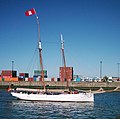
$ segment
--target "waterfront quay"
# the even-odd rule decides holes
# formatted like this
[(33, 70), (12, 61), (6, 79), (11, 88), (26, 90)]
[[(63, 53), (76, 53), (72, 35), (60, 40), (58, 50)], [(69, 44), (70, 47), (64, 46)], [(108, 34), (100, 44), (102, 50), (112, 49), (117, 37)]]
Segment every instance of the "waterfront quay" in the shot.
[[(120, 86), (120, 82), (69, 82), (69, 87), (72, 87), (84, 89), (86, 88), (87, 89), (92, 89), (90, 88), (94, 89), (103, 88), (108, 89), (106, 88), (110, 89), (114, 89), (118, 87), (118, 90)], [(15, 82), (11, 81), (9, 82), (1, 81), (0, 83), (0, 87), (6, 87), (10, 86), (19, 87), (41, 87), (43, 86), (43, 82), (41, 81), (36, 82), (32, 81), (13, 81)], [(49, 87), (53, 87), (55, 88), (60, 87), (64, 87), (66, 86), (66, 82), (57, 82), (53, 81), (55, 82), (45, 82), (45, 85)]]

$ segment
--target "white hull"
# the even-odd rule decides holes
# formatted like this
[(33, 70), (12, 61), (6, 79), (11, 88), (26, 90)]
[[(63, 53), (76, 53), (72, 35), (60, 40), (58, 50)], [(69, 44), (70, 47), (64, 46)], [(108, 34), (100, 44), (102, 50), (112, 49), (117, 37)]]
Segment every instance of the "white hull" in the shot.
[(72, 94), (64, 94), (54, 95), (40, 94), (30, 94), (19, 92), (21, 93), (11, 92), (12, 96), (16, 97), (16, 98), (24, 100), (39, 101), (53, 101), (68, 102), (94, 102), (94, 94), (92, 93), (86, 93)]

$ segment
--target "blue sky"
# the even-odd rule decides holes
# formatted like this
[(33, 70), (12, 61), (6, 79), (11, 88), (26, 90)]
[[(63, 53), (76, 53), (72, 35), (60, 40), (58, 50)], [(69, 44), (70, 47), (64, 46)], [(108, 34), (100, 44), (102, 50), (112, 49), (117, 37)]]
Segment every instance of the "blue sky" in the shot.
[(61, 57), (61, 53), (60, 35), (62, 33), (64, 38), (65, 44), (65, 54), (66, 58), (67, 66), (74, 66), (74, 74), (79, 74), (83, 76), (87, 76), (92, 77), (100, 75), (100, 61), (102, 61), (102, 76), (106, 75), (109, 76), (117, 76), (118, 74), (117, 63), (120, 62), (120, 49), (119, 51), (120, 43), (120, 0), (0, 0), (0, 12), (1, 10), (0, 22), (0, 70), (7, 70), (11, 69), (12, 60), (14, 63), (14, 69), (18, 71), (18, 73), (23, 72), (29, 72), (31, 75), (35, 69), (39, 68), (38, 53), (36, 48), (38, 39), (37, 26), (35, 16), (25, 17), (25, 11), (30, 9), (35, 8), (39, 17), (40, 25), (40, 29), (43, 52), (43, 61), (44, 67), (48, 72), (49, 77), (59, 77), (59, 67), (63, 65)]

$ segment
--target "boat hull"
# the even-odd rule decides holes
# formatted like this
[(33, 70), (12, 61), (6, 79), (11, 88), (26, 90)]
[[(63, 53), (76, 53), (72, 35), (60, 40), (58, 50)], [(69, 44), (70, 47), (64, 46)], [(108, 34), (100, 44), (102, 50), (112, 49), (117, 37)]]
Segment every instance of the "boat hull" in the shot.
[(94, 102), (94, 94), (92, 93), (86, 93), (72, 94), (64, 94), (54, 95), (40, 94), (30, 94), (19, 92), (21, 93), (11, 92), (12, 96), (16, 97), (16, 98), (24, 100), (37, 101), (53, 101), (68, 102)]

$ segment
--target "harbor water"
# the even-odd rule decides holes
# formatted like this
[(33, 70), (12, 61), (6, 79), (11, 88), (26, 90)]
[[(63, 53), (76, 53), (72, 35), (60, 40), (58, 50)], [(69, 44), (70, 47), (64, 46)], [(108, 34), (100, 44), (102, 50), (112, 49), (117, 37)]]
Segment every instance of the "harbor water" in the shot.
[(6, 91), (8, 90), (0, 90), (0, 119), (120, 119), (120, 92), (103, 93), (99, 94), (95, 94), (95, 102), (91, 103), (91, 102), (82, 103), (72, 102), (46, 102), (32, 101), (28, 101), (18, 100), (10, 95), (11, 94)]

